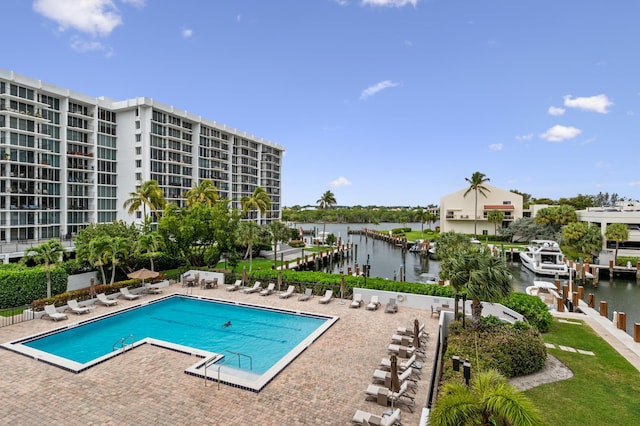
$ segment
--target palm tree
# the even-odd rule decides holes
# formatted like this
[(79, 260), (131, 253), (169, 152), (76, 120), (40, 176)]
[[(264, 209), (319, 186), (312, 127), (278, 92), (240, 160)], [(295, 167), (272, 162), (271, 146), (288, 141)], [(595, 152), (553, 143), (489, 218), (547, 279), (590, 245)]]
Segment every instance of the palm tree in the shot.
[(107, 237), (106, 245), (104, 248), (103, 257), (103, 261), (107, 259), (111, 262), (112, 271), (110, 285), (113, 285), (115, 278), (115, 272), (116, 268), (121, 262), (123, 258), (129, 254), (130, 246), (130, 242), (126, 238), (120, 237)]
[(502, 223), (504, 219), (504, 212), (499, 210), (492, 210), (488, 212), (487, 218), (488, 222), (494, 224), (494, 236), (497, 235), (497, 225)]
[(422, 208), (417, 208), (415, 211), (415, 217), (421, 224), (421, 235), (423, 239), (424, 237), (424, 223), (428, 221), (429, 219), (429, 211)]
[(478, 374), (472, 379), (470, 388), (459, 382), (448, 382), (444, 384), (439, 398), (436, 405), (430, 413), (428, 425), (433, 426), (456, 426), (460, 425), (501, 426), (513, 425), (526, 426), (542, 425), (543, 421), (539, 411), (523, 393), (508, 383), (506, 379), (495, 370), (489, 370)]
[(217, 188), (211, 180), (205, 179), (196, 184), (194, 183), (193, 187), (187, 191), (184, 195), (186, 199), (186, 205), (190, 206), (194, 204), (205, 204), (210, 207), (217, 201), (219, 200), (219, 196)]
[(161, 250), (164, 245), (164, 242), (160, 234), (156, 231), (153, 231), (142, 235), (138, 237), (134, 243), (134, 249), (136, 253), (141, 253), (146, 252), (149, 256), (151, 270), (154, 271), (154, 262), (153, 260), (154, 254)]
[(251, 196), (243, 196), (240, 201), (242, 208), (242, 213), (245, 214), (250, 211), (255, 209), (259, 211), (263, 216), (266, 211), (270, 209), (271, 204), (271, 200), (268, 194), (264, 188), (257, 186)]
[[(318, 201), (317, 199), (318, 207), (323, 210), (329, 209), (336, 205), (336, 201), (335, 196), (330, 190), (327, 190), (322, 196)], [(326, 232), (326, 217), (323, 213), (323, 221), (324, 219), (323, 228), (323, 240)]]
[(26, 257), (32, 260), (38, 264), (43, 264), (45, 270), (47, 282), (47, 298), (51, 298), (51, 271), (61, 260), (65, 251), (59, 239), (52, 239), (43, 243), (36, 247), (29, 249), (26, 253)]
[(473, 173), (472, 178), (464, 178), (470, 184), (468, 188), (463, 195), (465, 198), (469, 192), (474, 191), (475, 195), (474, 222), (474, 238), (477, 238), (477, 217), (478, 191), (482, 195), (486, 197), (486, 192), (490, 191), (483, 184), (491, 180), (482, 173), (477, 171)]
[(162, 189), (156, 180), (149, 180), (147, 181), (141, 182), (136, 191), (129, 193), (129, 199), (124, 201), (123, 208), (128, 209), (128, 214), (132, 215), (136, 211), (142, 208), (144, 217), (148, 216), (146, 210), (148, 207), (152, 213), (158, 215), (158, 211), (163, 209), (166, 204), (166, 200), (163, 195)]
[(611, 240), (615, 241), (616, 245), (615, 253), (614, 258), (614, 265), (616, 264), (617, 260), (619, 245), (620, 241), (627, 241), (629, 238), (629, 231), (627, 225), (622, 223), (613, 223), (606, 226), (605, 234), (606, 240)]
[(277, 247), (279, 242), (285, 242), (289, 240), (290, 234), (289, 228), (281, 221), (271, 221), (267, 227), (273, 244), (274, 250), (274, 267), (276, 266), (277, 258)]
[(237, 234), (238, 232), (238, 242), (243, 245), (246, 244), (247, 246), (247, 252), (244, 257), (246, 260), (247, 254), (250, 261), (249, 268), (249, 272), (253, 271), (252, 270), (252, 260), (253, 244), (260, 232), (260, 226), (256, 222), (252, 221), (244, 221), (239, 224)]

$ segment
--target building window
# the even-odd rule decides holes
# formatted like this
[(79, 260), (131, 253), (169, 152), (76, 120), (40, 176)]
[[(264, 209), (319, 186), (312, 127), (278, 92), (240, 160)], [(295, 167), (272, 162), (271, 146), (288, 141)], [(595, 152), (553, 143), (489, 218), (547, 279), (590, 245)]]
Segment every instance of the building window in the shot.
[(136, 174), (135, 172), (135, 177), (136, 181), (141, 181), (142, 179), (142, 174), (138, 172)]
[(505, 205), (511, 205), (511, 201), (503, 201), (502, 204)]
[(141, 219), (142, 217), (142, 213), (139, 211), (136, 212), (136, 217), (137, 219)]
[(141, 160), (137, 160), (135, 161), (136, 167), (137, 168), (141, 168)]
[(141, 134), (136, 134), (135, 137), (135, 141), (137, 142), (141, 142)]
[(136, 129), (140, 129), (141, 128), (141, 124), (139, 120), (136, 120), (135, 123), (135, 127)]
[(488, 235), (488, 230), (482, 230), (482, 235)]
[(142, 154), (141, 149), (141, 147), (137, 147), (135, 148), (136, 154), (136, 155), (140, 155)]

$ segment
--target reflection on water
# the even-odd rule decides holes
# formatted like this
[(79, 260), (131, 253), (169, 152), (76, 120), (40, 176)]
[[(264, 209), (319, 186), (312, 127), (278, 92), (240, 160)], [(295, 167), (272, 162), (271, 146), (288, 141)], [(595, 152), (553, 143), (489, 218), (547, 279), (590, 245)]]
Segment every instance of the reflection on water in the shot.
[[(334, 264), (331, 272), (338, 273), (341, 269), (346, 273), (349, 266), (354, 270), (357, 262), (361, 270), (369, 258), (370, 276), (385, 278), (391, 280), (399, 280), (402, 273), (408, 282), (428, 282), (430, 277), (439, 275), (439, 262), (427, 259), (416, 254), (407, 252), (403, 254), (403, 250), (391, 244), (359, 235), (348, 236), (347, 231), (362, 229), (366, 227), (360, 224), (326, 224), (327, 232), (331, 232), (344, 241), (350, 241), (355, 245), (353, 258), (349, 259), (343, 264)], [(600, 301), (608, 301), (608, 317), (612, 320), (614, 311), (626, 313), (627, 317), (626, 332), (633, 336), (633, 324), (640, 321), (640, 291), (638, 283), (633, 276), (617, 277), (612, 280), (603, 275), (596, 289), (590, 281), (584, 287), (585, 301), (589, 292), (594, 294), (596, 310)], [(512, 287), (516, 291), (524, 292), (525, 288), (536, 280), (553, 282), (553, 278), (545, 277), (537, 277), (530, 271), (521, 267), (520, 262), (509, 262), (513, 277)], [(420, 224), (386, 224), (366, 226), (370, 229), (386, 230), (402, 226), (420, 229)], [(301, 225), (305, 229), (312, 229), (314, 225)], [(561, 285), (568, 284), (568, 280), (561, 280)]]

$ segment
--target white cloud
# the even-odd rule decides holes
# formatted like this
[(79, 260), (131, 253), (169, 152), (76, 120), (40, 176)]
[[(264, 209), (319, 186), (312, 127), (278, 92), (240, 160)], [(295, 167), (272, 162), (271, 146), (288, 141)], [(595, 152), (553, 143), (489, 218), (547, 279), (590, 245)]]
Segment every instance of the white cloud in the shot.
[(561, 116), (564, 114), (566, 110), (563, 108), (558, 107), (550, 106), (548, 110), (548, 114), (555, 116)]
[(367, 88), (367, 89), (363, 90), (360, 97), (363, 100), (378, 93), (379, 92), (385, 89), (399, 86), (399, 83), (396, 83), (389, 80), (385, 80)]
[(566, 107), (577, 108), (588, 111), (596, 112), (604, 114), (609, 113), (608, 108), (613, 105), (613, 101), (612, 103), (605, 94), (595, 95), (597, 96), (585, 97), (580, 97), (574, 98), (570, 95), (564, 96), (564, 104)]
[(526, 140), (530, 140), (534, 137), (533, 133), (528, 133), (530, 134), (521, 135), (517, 135), (515, 138), (516, 140), (521, 141)]
[(335, 0), (336, 4), (337, 3), (341, 6), (345, 6), (349, 4), (347, 0)]
[(416, 7), (419, 0), (361, 0), (361, 4), (366, 6), (370, 5), (371, 6), (394, 7), (402, 7), (408, 5), (412, 5)]
[(342, 176), (339, 177), (339, 178), (335, 180), (330, 182), (329, 185), (330, 187), (335, 188), (352, 185), (351, 184), (349, 180)]
[(541, 138), (551, 142), (561, 142), (565, 140), (572, 139), (578, 136), (582, 132), (580, 129), (570, 126), (555, 125), (544, 133), (540, 135)]
[(94, 40), (89, 41), (74, 37), (71, 41), (71, 48), (79, 52), (102, 51), (106, 49), (106, 48), (101, 42)]
[(492, 151), (500, 151), (503, 149), (504, 145), (500, 143), (495, 143), (497, 144), (491, 144), (489, 145), (489, 149)]
[(193, 34), (193, 30), (188, 28), (183, 28), (181, 31), (181, 36), (184, 38), (190, 38)]
[(121, 3), (129, 4), (133, 6), (138, 8), (142, 8), (145, 6), (146, 0), (120, 0), (123, 2)]
[(57, 22), (60, 31), (64, 31), (70, 28), (93, 35), (106, 36), (110, 34), (116, 27), (122, 24), (122, 18), (112, 0), (35, 0), (33, 4), (34, 10), (44, 16)]
[(640, 181), (631, 181), (626, 184), (631, 187), (635, 187), (640, 186)]

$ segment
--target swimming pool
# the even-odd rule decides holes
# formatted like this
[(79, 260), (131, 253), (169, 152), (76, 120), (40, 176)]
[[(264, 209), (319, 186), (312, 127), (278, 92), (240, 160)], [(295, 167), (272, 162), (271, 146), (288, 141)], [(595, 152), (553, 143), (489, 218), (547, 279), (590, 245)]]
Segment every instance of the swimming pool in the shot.
[[(255, 391), (257, 384), (261, 388), (336, 321), (337, 317), (326, 316), (275, 309), (259, 306), (198, 297), (173, 295), (107, 316), (65, 326), (42, 335), (32, 336), (4, 345), (10, 349), (75, 372), (79, 372), (124, 352), (125, 348), (133, 348), (146, 343), (196, 355), (201, 359), (185, 371), (190, 374), (205, 376), (203, 360), (215, 360), (215, 364), (208, 365), (207, 377), (211, 378), (220, 369), (224, 376), (233, 376), (238, 380), (232, 380), (228, 377), (226, 381)], [(228, 321), (232, 322), (230, 328), (222, 325)]]

